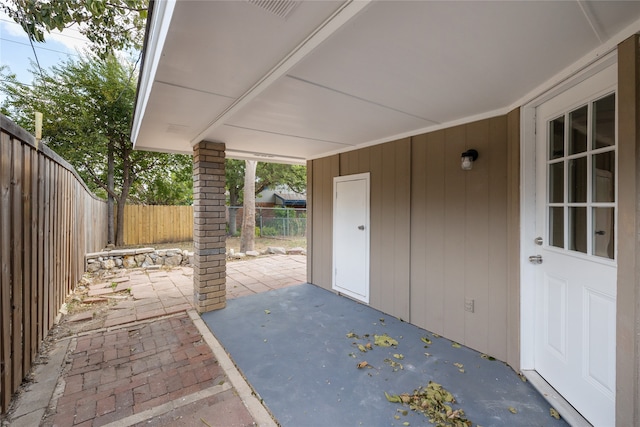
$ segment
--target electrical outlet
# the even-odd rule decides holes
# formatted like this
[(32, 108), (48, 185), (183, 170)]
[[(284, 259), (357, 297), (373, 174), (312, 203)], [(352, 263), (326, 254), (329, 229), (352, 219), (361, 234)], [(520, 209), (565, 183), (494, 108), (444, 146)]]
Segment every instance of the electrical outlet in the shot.
[(474, 299), (465, 299), (465, 311), (469, 312), (474, 313), (474, 307), (475, 303)]

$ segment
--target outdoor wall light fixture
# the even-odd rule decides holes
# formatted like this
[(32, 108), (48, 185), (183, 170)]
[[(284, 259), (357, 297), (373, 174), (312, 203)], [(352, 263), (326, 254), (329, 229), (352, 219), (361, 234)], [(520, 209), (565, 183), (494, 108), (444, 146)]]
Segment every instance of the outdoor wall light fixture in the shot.
[(462, 170), (471, 170), (473, 166), (473, 162), (477, 160), (478, 156), (478, 151), (474, 149), (470, 149), (462, 153), (461, 158), (461, 166)]

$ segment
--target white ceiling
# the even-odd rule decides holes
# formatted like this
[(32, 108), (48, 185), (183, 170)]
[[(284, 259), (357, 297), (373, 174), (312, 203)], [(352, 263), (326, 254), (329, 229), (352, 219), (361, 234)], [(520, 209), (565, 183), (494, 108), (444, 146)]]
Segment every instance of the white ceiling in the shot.
[(294, 8), (283, 18), (260, 6), (275, 6), (284, 4), (275, 0), (179, 1), (156, 1), (153, 7), (151, 30), (146, 48), (133, 128), (136, 149), (191, 153), (193, 145), (202, 140), (226, 142), (228, 157), (288, 162), (297, 162), (508, 111), (573, 68), (595, 59), (640, 28), (640, 1), (543, 1), (445, 1), (284, 1)]

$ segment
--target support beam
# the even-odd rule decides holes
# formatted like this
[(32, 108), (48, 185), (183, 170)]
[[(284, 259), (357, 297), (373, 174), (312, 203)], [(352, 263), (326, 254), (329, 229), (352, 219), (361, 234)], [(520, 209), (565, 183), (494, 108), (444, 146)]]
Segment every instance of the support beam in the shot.
[(194, 168), (193, 172), (194, 188), (194, 304), (197, 311), (201, 313), (224, 308), (226, 304), (226, 257), (225, 182), (225, 144), (204, 141), (194, 145)]

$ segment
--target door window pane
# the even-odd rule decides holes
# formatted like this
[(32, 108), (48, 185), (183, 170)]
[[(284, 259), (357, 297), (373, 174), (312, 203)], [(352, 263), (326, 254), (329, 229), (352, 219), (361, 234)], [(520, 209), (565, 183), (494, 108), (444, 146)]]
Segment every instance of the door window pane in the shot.
[(568, 226), (569, 238), (569, 249), (580, 252), (585, 253), (587, 252), (587, 210), (585, 207), (569, 207), (569, 222)]
[(557, 162), (549, 165), (549, 203), (564, 203), (564, 162)]
[(569, 203), (583, 203), (587, 201), (587, 157), (582, 157), (580, 158), (569, 160), (569, 181), (568, 185), (569, 199)]
[(550, 137), (549, 146), (549, 159), (551, 160), (559, 158), (564, 157), (564, 120), (565, 122), (564, 116), (550, 122), (549, 127), (549, 139)]
[(549, 239), (550, 245), (556, 247), (560, 248), (564, 248), (564, 207), (549, 207)]
[(614, 255), (615, 242), (614, 223), (615, 219), (614, 214), (614, 208), (593, 208), (593, 225), (594, 229), (593, 246), (593, 254), (597, 256), (613, 259)]
[(584, 106), (570, 113), (569, 118), (570, 122), (569, 145), (569, 155), (584, 152), (587, 148), (587, 115), (588, 107)]
[(593, 202), (615, 202), (615, 152), (613, 151), (606, 152), (595, 155), (594, 154), (592, 163), (593, 167), (592, 175), (593, 179)]
[(615, 145), (615, 93), (599, 100), (594, 103), (593, 134), (593, 148), (596, 149)]

